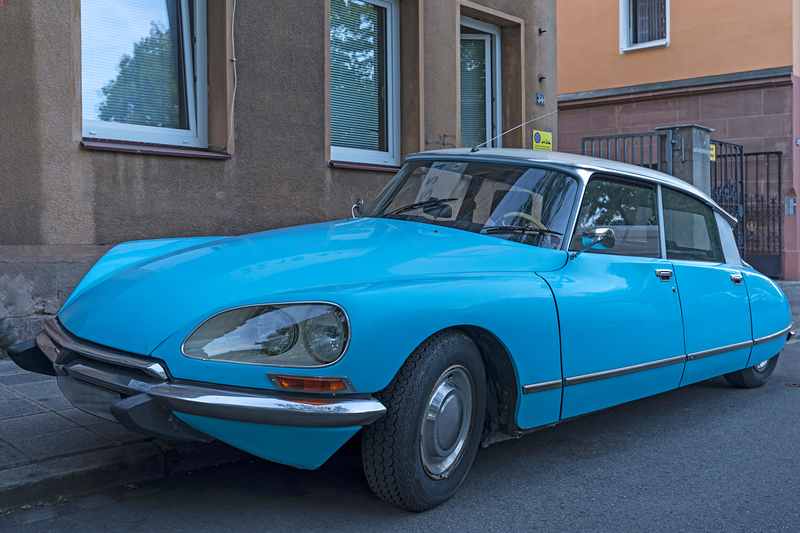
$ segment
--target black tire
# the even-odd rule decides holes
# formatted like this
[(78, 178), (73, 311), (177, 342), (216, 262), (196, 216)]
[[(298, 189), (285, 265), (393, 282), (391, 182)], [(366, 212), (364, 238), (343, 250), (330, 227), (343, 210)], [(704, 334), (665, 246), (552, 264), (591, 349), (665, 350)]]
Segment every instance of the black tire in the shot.
[(770, 378), (777, 364), (779, 354), (766, 361), (766, 365), (761, 368), (757, 365), (738, 371), (723, 375), (730, 384), (740, 388), (755, 388), (763, 386)]
[[(473, 462), (481, 438), (486, 408), (486, 379), (483, 361), (475, 344), (464, 334), (451, 330), (437, 333), (421, 344), (410, 356), (387, 387), (375, 396), (387, 407), (386, 415), (363, 430), (362, 441), (362, 458), (365, 475), (373, 492), (385, 501), (407, 510), (419, 512), (435, 507), (452, 497), (461, 485)], [(441, 401), (442, 432), (451, 435), (440, 439), (438, 421), (423, 420), (423, 414), (429, 403), (434, 402), (434, 386), (439, 390), (451, 383), (454, 374), (463, 381), (465, 373), (471, 382), (472, 399), (471, 420), (468, 425), (463, 421), (468, 418), (463, 409), (447, 407), (449, 401)], [(448, 446), (455, 427), (460, 427), (457, 440), (462, 443), (459, 454), (454, 451), (446, 457), (453, 461), (446, 472), (432, 475), (423, 462), (423, 453), (430, 467), (430, 452), (423, 452), (423, 437), (436, 435), (436, 444), (443, 442)], [(448, 423), (453, 412), (458, 413), (455, 425)], [(423, 423), (438, 430), (423, 429)], [(462, 394), (458, 398), (465, 399), (466, 395)]]

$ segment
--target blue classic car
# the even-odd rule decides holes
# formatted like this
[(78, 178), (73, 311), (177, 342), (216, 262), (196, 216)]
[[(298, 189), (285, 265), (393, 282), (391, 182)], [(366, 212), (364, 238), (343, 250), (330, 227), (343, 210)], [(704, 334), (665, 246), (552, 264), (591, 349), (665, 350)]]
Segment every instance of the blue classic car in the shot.
[(362, 217), (227, 238), (185, 238), (124, 243), (112, 249), (94, 267), (36, 339), (12, 348), (11, 356), (22, 368), (56, 376), (61, 390), (76, 407), (124, 425), (127, 429), (166, 439), (220, 440), (269, 460), (306, 469), (318, 467), (360, 430), (365, 478), (378, 497), (408, 510), (426, 510), (450, 498), (461, 485), (481, 444), (486, 445), (608, 407), (722, 375), (736, 387), (762, 386), (771, 375), (792, 328), (789, 305), (779, 286), (741, 261), (732, 228), (737, 221), (700, 191), (675, 178), (640, 167), (572, 155), (504, 149), (434, 151), (412, 155)]

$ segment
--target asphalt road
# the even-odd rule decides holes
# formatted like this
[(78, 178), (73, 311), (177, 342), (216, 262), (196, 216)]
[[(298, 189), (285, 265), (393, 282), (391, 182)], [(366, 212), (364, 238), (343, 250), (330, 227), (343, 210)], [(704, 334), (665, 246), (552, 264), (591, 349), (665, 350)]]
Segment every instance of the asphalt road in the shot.
[(0, 517), (0, 531), (67, 531), (194, 531), (430, 531), (629, 531), (787, 531), (800, 532), (800, 385), (800, 360), (800, 341), (794, 340), (784, 351), (771, 381), (760, 390), (735, 389), (719, 378), (621, 406), (481, 450), (464, 485), (454, 499), (427, 513), (415, 514), (397, 509), (373, 497), (363, 476), (357, 443), (349, 444), (317, 471), (302, 471), (259, 460), (216, 468), (139, 487), (120, 488), (71, 501), (19, 510)]

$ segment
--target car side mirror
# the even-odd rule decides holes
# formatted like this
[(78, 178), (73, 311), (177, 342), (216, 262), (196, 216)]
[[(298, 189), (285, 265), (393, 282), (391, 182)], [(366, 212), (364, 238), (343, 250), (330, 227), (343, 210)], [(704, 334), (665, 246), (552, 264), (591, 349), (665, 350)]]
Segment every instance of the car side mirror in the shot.
[(579, 255), (588, 249), (595, 246), (599, 249), (607, 250), (612, 249), (615, 245), (615, 234), (612, 228), (601, 228), (603, 227), (585, 231), (582, 235), (582, 249), (572, 254), (571, 259), (575, 259)]
[[(353, 218), (357, 218), (357, 216), (362, 216), (364, 213), (364, 201), (362, 198), (358, 198), (355, 204), (352, 205), (351, 209), (351, 213)], [(358, 211), (358, 215), (356, 215), (356, 211)]]
[(452, 217), (452, 209), (450, 205), (442, 204), (435, 204), (431, 205), (423, 206), (423, 212), (436, 218), (448, 218)]

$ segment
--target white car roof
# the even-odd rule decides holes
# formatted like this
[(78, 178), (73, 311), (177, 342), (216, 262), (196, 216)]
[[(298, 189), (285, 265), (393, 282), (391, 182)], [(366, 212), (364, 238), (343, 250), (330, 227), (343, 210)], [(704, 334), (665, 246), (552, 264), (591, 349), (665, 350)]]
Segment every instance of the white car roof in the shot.
[[(705, 193), (686, 182), (670, 175), (643, 167), (617, 161), (566, 153), (524, 149), (496, 148), (481, 148), (474, 152), (470, 152), (470, 148), (434, 150), (409, 155), (407, 159), (429, 159), (436, 156), (457, 156), (479, 158), (497, 158), (505, 160), (511, 159), (521, 161), (547, 163), (553, 164), (596, 172), (610, 172), (664, 185), (684, 192), (712, 206), (733, 226), (737, 223), (737, 219), (722, 208)], [(587, 180), (588, 176), (583, 176), (584, 186)]]

